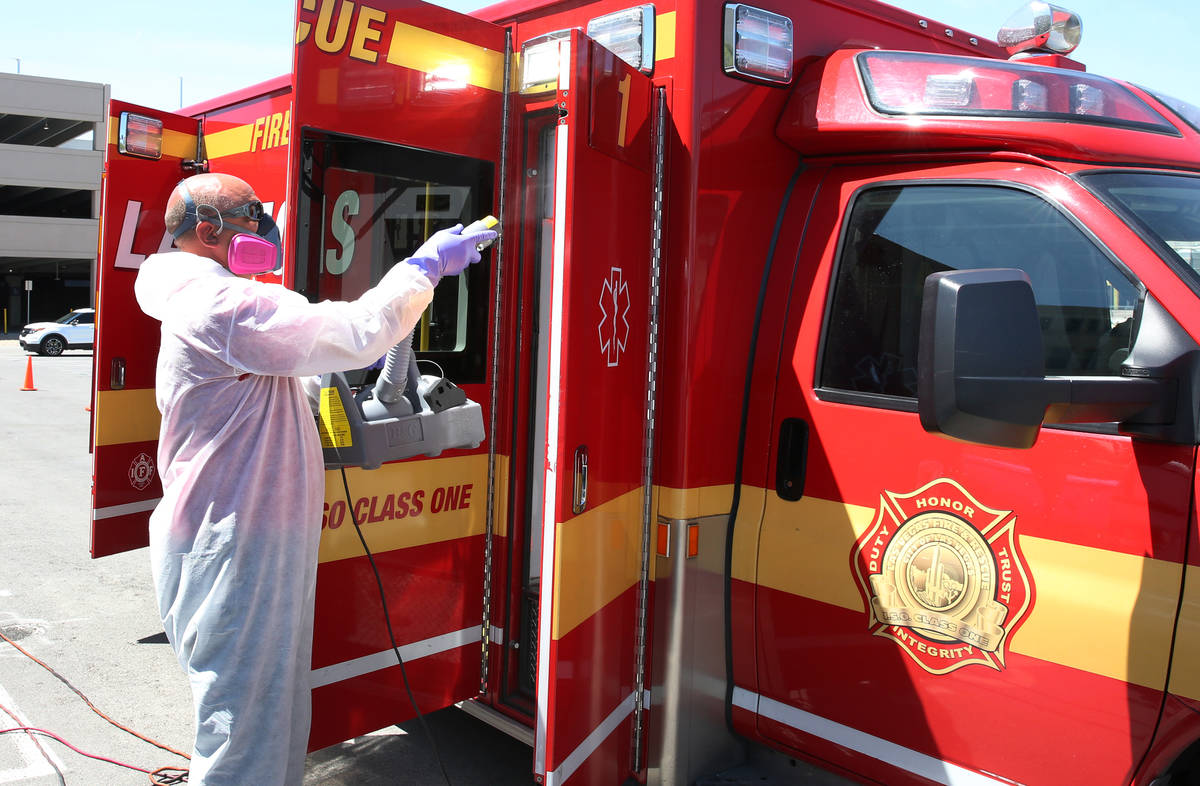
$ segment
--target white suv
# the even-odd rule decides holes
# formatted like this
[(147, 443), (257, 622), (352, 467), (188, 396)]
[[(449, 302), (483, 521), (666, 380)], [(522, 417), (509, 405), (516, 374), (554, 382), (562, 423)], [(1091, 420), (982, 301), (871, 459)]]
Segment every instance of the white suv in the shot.
[(74, 309), (54, 322), (41, 322), (31, 323), (23, 327), (19, 336), (19, 343), (24, 351), (35, 351), (42, 355), (57, 356), (67, 349), (92, 349), (94, 345), (95, 311), (90, 308)]

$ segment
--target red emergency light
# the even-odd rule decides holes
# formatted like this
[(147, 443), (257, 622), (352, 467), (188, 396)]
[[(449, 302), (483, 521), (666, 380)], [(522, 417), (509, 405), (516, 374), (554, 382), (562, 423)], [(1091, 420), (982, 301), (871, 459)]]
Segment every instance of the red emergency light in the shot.
[(119, 119), (118, 138), (118, 149), (121, 154), (153, 159), (161, 158), (162, 153), (163, 131), (163, 120), (128, 112), (122, 112)]
[(870, 51), (858, 54), (856, 61), (870, 106), (885, 115), (964, 115), (982, 117), (1068, 120), (1173, 133), (1173, 125), (1128, 88), (1104, 78), (1070, 70), (1057, 69), (1015, 62), (987, 61), (982, 59), (907, 52)]
[(858, 154), (876, 151), (1007, 150), (1033, 155), (1094, 161), (1127, 161), (1131, 147), (1145, 151), (1146, 161), (1196, 160), (1195, 139), (1187, 124), (1128, 85), (1073, 69), (1049, 67), (1026, 62), (902, 51), (861, 49), (838, 51), (805, 67), (777, 124), (777, 137), (804, 155)]

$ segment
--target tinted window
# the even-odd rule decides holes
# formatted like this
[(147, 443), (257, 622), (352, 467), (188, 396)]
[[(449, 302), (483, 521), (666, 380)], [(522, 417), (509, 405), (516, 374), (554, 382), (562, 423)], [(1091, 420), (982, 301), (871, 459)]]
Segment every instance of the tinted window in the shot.
[(931, 273), (948, 270), (1003, 267), (1023, 269), (1031, 279), (1041, 319), (1047, 375), (1115, 375), (1127, 352), (1138, 290), (1075, 224), (1054, 207), (1034, 194), (1010, 188), (968, 185), (885, 187), (863, 192), (855, 202), (843, 242), (827, 326), (819, 384), (825, 388), (908, 397), (916, 397), (918, 340), (924, 280)]
[(1164, 259), (1195, 289), (1200, 289), (1200, 178), (1191, 175), (1135, 172), (1107, 172), (1083, 176), (1081, 181), (1095, 190), (1128, 221), (1162, 251)]
[[(296, 289), (313, 300), (352, 300), (377, 283), (390, 267), (413, 253), (430, 234), (458, 223), (466, 225), (491, 213), (492, 165), (485, 161), (360, 139), (304, 130), (302, 174), (298, 215)], [(413, 345), (421, 359), (435, 360), (448, 377), (459, 384), (484, 382), (485, 368), (490, 250), (483, 253), (483, 261), (459, 276), (445, 278), (435, 289), (434, 299), (416, 327)]]

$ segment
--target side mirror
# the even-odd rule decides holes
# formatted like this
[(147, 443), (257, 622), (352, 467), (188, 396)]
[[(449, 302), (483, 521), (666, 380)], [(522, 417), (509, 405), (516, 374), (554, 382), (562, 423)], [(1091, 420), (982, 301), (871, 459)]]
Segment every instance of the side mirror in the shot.
[(1024, 271), (1013, 269), (981, 269), (935, 273), (926, 278), (922, 309), (918, 362), (918, 410), (923, 429), (956, 439), (1001, 447), (1028, 448), (1034, 444), (1043, 422), (1118, 422), (1152, 409), (1174, 413), (1176, 383), (1171, 379), (1156, 378), (1138, 369), (1138, 377), (1045, 377), (1041, 325), (1031, 284)]

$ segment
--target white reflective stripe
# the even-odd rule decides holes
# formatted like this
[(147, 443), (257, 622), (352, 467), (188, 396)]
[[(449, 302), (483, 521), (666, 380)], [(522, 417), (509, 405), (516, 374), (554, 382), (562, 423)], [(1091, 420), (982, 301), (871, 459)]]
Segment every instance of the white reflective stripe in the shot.
[[(380, 652), (310, 671), (310, 685), (314, 688), (338, 682), (397, 665), (396, 654), (391, 648)], [(426, 656), (449, 651), (463, 646), (480, 643), (480, 629), (477, 625), (461, 630), (440, 635), (401, 646), (400, 652), (405, 664)]]
[(504, 645), (505, 632), (504, 629), (493, 626), (489, 626), (489, 639), (491, 643), (498, 645)]
[(161, 500), (161, 497), (137, 502), (99, 508), (93, 510), (93, 520), (99, 520), (141, 512), (153, 510)]
[(556, 786), (565, 782), (599, 747), (604, 741), (634, 709), (635, 703), (634, 698), (635, 694), (631, 693), (604, 719), (600, 725), (589, 734), (579, 746), (568, 755), (559, 768), (546, 774), (545, 782), (546, 786)]
[(831, 720), (754, 693), (736, 686), (732, 694), (734, 705), (798, 730), (824, 739), (946, 786), (995, 786), (1014, 783), (1009, 780), (990, 777), (913, 750)]
[(547, 389), (546, 452), (542, 532), (541, 577), (550, 577), (551, 585), (542, 587), (539, 614), (536, 739), (534, 764), (535, 774), (544, 775), (546, 768), (546, 731), (548, 720), (548, 692), (553, 602), (552, 584), (559, 578), (553, 572), (556, 547), (556, 510), (558, 430), (560, 411), (559, 393), (560, 389), (564, 291), (566, 182), (568, 130), (566, 125), (559, 125), (556, 130), (555, 195), (550, 330), (549, 366)]
[(559, 53), (558, 90), (568, 91), (570, 87), (571, 65), (571, 52), (570, 37), (560, 40)]
[(743, 688), (735, 686), (733, 692), (732, 701), (733, 705), (749, 711), (758, 714), (758, 695), (751, 692)]

